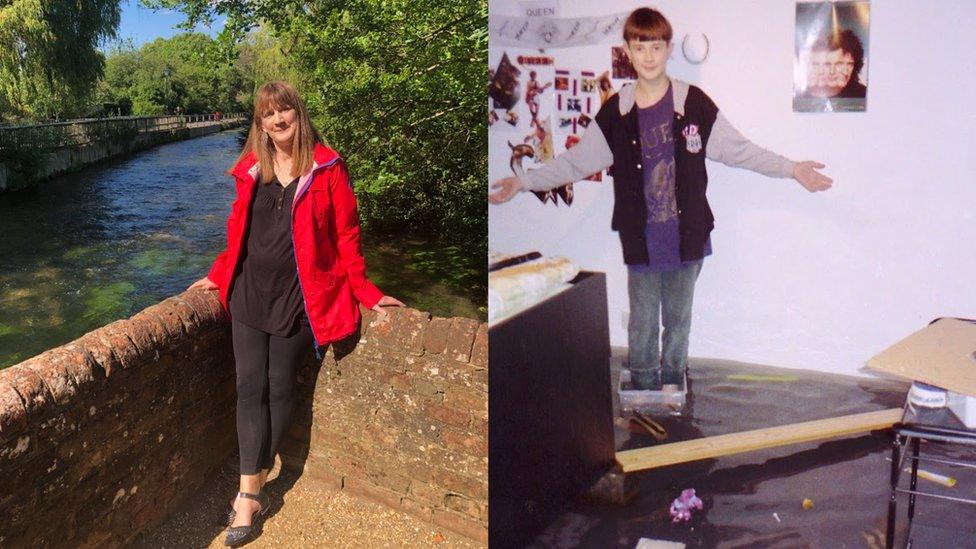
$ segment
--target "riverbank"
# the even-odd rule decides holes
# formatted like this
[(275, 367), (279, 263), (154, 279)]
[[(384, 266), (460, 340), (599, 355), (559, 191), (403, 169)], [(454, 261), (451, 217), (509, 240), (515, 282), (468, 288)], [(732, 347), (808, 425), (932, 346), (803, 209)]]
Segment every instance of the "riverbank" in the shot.
[[(166, 117), (120, 118), (73, 124), (52, 125), (42, 127), (4, 128), (4, 141), (16, 141), (10, 133), (20, 131), (36, 134), (36, 128), (57, 130), (54, 139), (70, 143), (48, 151), (36, 149), (44, 143), (34, 143), (30, 135), (18, 150), (8, 150), (9, 142), (0, 153), (0, 191), (21, 189), (64, 174), (80, 170), (109, 159), (132, 154), (164, 144), (203, 136), (242, 126), (248, 122), (244, 116), (219, 120), (205, 119), (190, 122), (184, 117)], [(89, 131), (88, 126), (97, 127), (97, 131)]]
[(387, 293), (396, 297), (408, 305), (444, 317), (461, 316), (487, 322), (487, 261), (483, 260), (482, 270), (464, 254), (473, 253), (439, 241), (435, 237), (426, 235), (406, 236), (379, 235), (366, 232), (363, 236), (363, 249), (369, 278)]

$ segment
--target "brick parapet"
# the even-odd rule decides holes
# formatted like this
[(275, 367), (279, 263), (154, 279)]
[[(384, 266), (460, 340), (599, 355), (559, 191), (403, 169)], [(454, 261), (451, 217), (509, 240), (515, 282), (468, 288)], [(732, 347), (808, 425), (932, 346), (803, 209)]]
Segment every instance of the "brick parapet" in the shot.
[[(122, 546), (160, 522), (236, 451), (234, 363), (227, 318), (213, 292), (195, 291), (173, 296), (127, 319), (117, 321), (0, 372), (0, 525), (0, 546)], [(331, 346), (320, 364), (311, 359), (299, 369), (296, 415), (279, 448), (284, 466), (303, 470), (324, 488), (347, 490), (485, 542), (487, 534), (487, 326), (467, 318), (438, 318), (414, 309), (392, 309), (389, 322), (375, 323), (375, 313), (366, 310), (360, 336)]]
[(317, 373), (305, 372), (299, 377), (306, 381), (299, 389), (313, 403), (310, 426), (294, 428), (286, 436), (291, 439), (285, 462), (301, 466), (326, 487), (345, 490), (410, 513), (479, 541), (487, 542), (488, 463), (487, 450), (487, 325), (468, 318), (441, 318), (411, 309), (391, 309), (388, 322), (378, 323), (374, 312), (364, 310), (363, 333), (355, 346), (345, 350), (340, 346), (330, 348)]
[(226, 319), (216, 298), (197, 291), (171, 297), (125, 320), (116, 321), (72, 341), (0, 371), (0, 499), (0, 546), (112, 546), (128, 544), (138, 533), (152, 527), (203, 483), (211, 469), (219, 467), (236, 446), (234, 427), (233, 361)]

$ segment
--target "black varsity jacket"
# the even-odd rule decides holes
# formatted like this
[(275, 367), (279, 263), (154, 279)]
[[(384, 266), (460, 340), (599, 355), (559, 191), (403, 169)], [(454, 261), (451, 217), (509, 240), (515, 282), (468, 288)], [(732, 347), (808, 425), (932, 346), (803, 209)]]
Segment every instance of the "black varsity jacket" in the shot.
[[(705, 162), (707, 158), (735, 167), (742, 167), (772, 177), (791, 177), (795, 163), (750, 142), (731, 125), (708, 96), (697, 87), (671, 79), (675, 109), (672, 127), (675, 151), (675, 179), (680, 238), (680, 256), (682, 260), (702, 259), (705, 242), (714, 226), (714, 218), (706, 196), (708, 178)], [(635, 84), (626, 84), (603, 105), (577, 145), (536, 169), (520, 174), (522, 190), (546, 190), (577, 181), (609, 167), (613, 169), (614, 203), (611, 226), (620, 236), (625, 264), (645, 264), (649, 261), (645, 236), (647, 216), (643, 185), (641, 144), (637, 112), (634, 106)]]

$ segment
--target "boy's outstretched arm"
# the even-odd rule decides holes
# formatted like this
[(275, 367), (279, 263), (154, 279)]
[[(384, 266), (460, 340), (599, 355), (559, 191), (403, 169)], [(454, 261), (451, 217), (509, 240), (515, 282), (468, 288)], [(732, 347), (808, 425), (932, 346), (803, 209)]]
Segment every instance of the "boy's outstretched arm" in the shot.
[(824, 164), (812, 161), (802, 161), (796, 163), (793, 173), (793, 178), (797, 180), (804, 188), (811, 192), (823, 191), (829, 189), (832, 185), (832, 179), (818, 172), (817, 170), (825, 168)]
[(491, 185), (491, 189), (496, 191), (488, 194), (489, 203), (496, 204), (501, 204), (511, 199), (522, 189), (522, 185), (518, 177), (511, 176), (498, 180)]
[(492, 184), (490, 188), (498, 190), (488, 195), (489, 201), (494, 204), (500, 204), (509, 200), (520, 191), (544, 191), (581, 180), (612, 165), (613, 161), (613, 154), (599, 125), (595, 118), (590, 124), (577, 144), (536, 169), (528, 170), (519, 176), (503, 178)]
[(831, 187), (833, 180), (817, 171), (825, 167), (822, 163), (811, 161), (795, 162), (752, 143), (734, 128), (725, 117), (723, 113), (719, 111), (711, 131), (706, 149), (706, 156), (710, 159), (734, 167), (741, 167), (771, 177), (792, 177), (810, 192), (822, 191)]

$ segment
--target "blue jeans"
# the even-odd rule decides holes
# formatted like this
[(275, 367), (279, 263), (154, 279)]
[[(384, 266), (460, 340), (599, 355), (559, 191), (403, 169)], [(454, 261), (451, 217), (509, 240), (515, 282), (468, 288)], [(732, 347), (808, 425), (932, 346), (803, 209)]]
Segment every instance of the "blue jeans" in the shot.
[[(682, 384), (687, 362), (694, 287), (702, 266), (702, 260), (676, 270), (652, 273), (644, 273), (628, 268), (628, 288), (630, 308), (628, 331), (629, 363), (633, 384), (636, 389), (659, 389), (662, 384)], [(663, 326), (663, 341), (660, 350), (658, 344), (661, 323)]]

